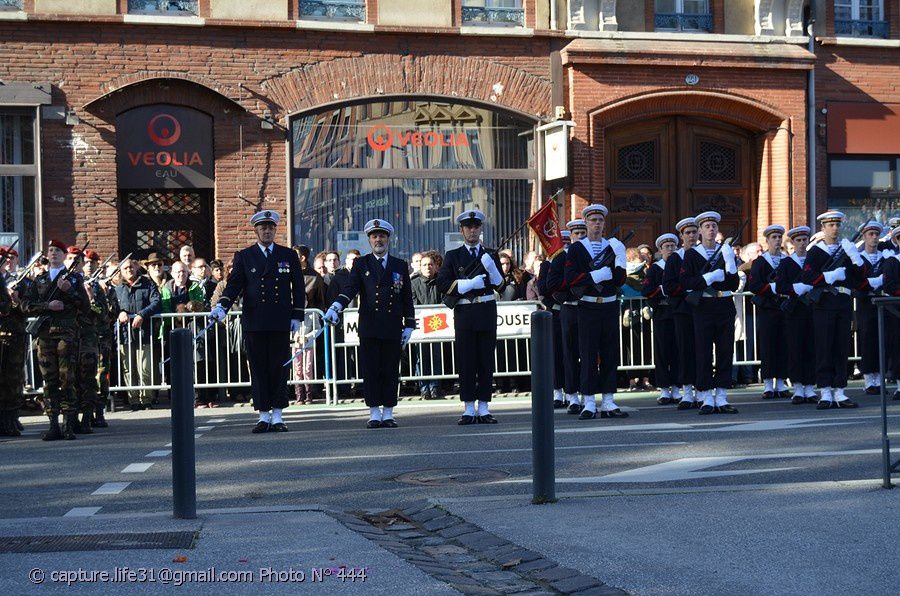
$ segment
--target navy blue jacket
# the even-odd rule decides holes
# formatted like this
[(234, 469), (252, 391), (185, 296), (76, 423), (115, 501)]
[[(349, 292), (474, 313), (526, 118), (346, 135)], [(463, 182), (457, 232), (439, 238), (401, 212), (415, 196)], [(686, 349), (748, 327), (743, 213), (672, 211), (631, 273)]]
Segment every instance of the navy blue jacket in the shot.
[[(608, 297), (617, 296), (621, 287), (625, 282), (626, 272), (624, 268), (613, 263), (611, 267), (612, 279), (596, 284), (592, 281), (591, 272), (597, 268), (588, 250), (582, 242), (589, 242), (585, 239), (581, 241), (572, 243), (567, 251), (564, 273), (566, 286), (570, 288), (584, 287), (584, 296), (597, 297)], [(582, 302), (578, 305), (595, 309), (607, 306), (603, 304), (592, 304), (588, 302)]]
[(303, 320), (305, 303), (305, 280), (297, 255), (292, 249), (272, 243), (272, 254), (267, 261), (258, 244), (254, 244), (234, 254), (233, 268), (219, 302), (220, 306), (227, 310), (232, 306), (239, 296), (243, 295), (242, 306), (242, 330), (249, 332), (289, 331), (291, 319)]
[[(359, 295), (359, 317), (358, 336), (363, 337), (399, 341), (403, 328), (415, 328), (416, 323), (408, 265), (406, 261), (389, 255), (385, 269), (381, 267), (373, 253), (355, 259), (347, 276), (341, 279), (342, 286), (336, 300), (345, 308)], [(332, 283), (339, 278), (335, 276)]]
[[(462, 295), (458, 291), (457, 283), (459, 279), (473, 278), (486, 272), (482, 264), (475, 265), (472, 274), (466, 274), (474, 259), (465, 244), (456, 249), (449, 251), (445, 254), (443, 264), (437, 275), (438, 288), (441, 293), (458, 296), (468, 299), (478, 296), (485, 296), (493, 294), (495, 286), (490, 283), (489, 276), (485, 278), (486, 285), (484, 289), (472, 291)], [(497, 327), (497, 306), (495, 301), (490, 301), (474, 304), (458, 304), (454, 309), (454, 325), (456, 329), (476, 331), (488, 331)], [(498, 254), (490, 253), (498, 271), (502, 271)], [(484, 247), (479, 247), (478, 260), (484, 253)]]

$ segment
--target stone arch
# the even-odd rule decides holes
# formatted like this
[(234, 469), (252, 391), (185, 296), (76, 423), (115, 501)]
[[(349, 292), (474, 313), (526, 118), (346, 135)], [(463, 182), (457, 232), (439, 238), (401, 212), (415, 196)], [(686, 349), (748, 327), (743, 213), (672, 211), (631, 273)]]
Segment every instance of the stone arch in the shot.
[[(777, 35), (776, 26), (777, 20), (774, 11), (774, 7), (776, 0), (756, 0), (754, 8), (755, 10), (755, 27), (757, 35)], [(778, 0), (780, 3), (784, 0)]]
[(790, 36), (805, 36), (806, 32), (803, 26), (803, 10), (809, 4), (809, 0), (786, 0), (785, 21), (785, 35)]
[(214, 81), (205, 77), (180, 72), (168, 71), (139, 71), (126, 74), (101, 84), (101, 94), (93, 98), (81, 107), (85, 110), (91, 112), (102, 110), (102, 106), (107, 103), (110, 98), (125, 90), (139, 87), (150, 90), (155, 82), (160, 85), (171, 84), (177, 87), (188, 88), (193, 88), (194, 92), (199, 91), (204, 91), (243, 110), (248, 110), (240, 101), (241, 94), (235, 88), (218, 84)]
[(551, 85), (549, 80), (511, 66), (483, 59), (457, 56), (367, 55), (358, 57), (325, 61), (302, 67), (263, 81), (260, 86), (274, 113), (281, 118), (330, 104), (380, 96), (440, 96), (492, 105), (535, 118), (545, 119), (551, 108)]

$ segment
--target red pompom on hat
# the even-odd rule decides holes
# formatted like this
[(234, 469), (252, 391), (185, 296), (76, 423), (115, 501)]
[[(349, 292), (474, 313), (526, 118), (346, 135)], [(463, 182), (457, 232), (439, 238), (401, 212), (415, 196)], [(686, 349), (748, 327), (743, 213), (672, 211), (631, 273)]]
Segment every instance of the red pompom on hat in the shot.
[(66, 244), (60, 241), (56, 240), (50, 240), (48, 244), (49, 244), (49, 247), (55, 247), (65, 252), (68, 248)]

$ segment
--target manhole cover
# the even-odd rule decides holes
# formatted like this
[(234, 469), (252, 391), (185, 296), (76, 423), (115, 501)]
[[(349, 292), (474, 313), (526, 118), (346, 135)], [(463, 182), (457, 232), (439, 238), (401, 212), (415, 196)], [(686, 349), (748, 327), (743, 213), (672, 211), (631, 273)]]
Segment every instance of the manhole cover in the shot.
[(24, 553), (115, 550), (146, 549), (188, 549), (192, 547), (195, 535), (190, 531), (176, 532), (99, 534), (89, 535), (37, 536), (0, 537), (0, 553)]
[(504, 479), (510, 476), (508, 472), (500, 470), (480, 468), (441, 468), (409, 472), (396, 477), (396, 481), (409, 484), (428, 486), (441, 486), (453, 484), (470, 484), (490, 482)]

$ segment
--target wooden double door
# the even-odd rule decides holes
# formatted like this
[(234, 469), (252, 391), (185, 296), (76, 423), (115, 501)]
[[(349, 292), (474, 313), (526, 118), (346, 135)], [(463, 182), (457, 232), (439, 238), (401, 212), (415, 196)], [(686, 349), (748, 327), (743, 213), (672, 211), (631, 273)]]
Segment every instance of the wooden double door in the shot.
[[(645, 242), (651, 244), (661, 233), (674, 232), (674, 224), (681, 219), (710, 209), (722, 214), (721, 231), (727, 236), (736, 229), (745, 218), (755, 213), (757, 174), (756, 141), (751, 133), (743, 129), (713, 120), (681, 116), (673, 116), (639, 122), (608, 129), (605, 134), (606, 200), (610, 213), (606, 227), (608, 231), (620, 225), (619, 238), (632, 229), (636, 229), (635, 237), (627, 243), (630, 247)], [(755, 237), (753, 216), (750, 224), (736, 243), (743, 244)]]

